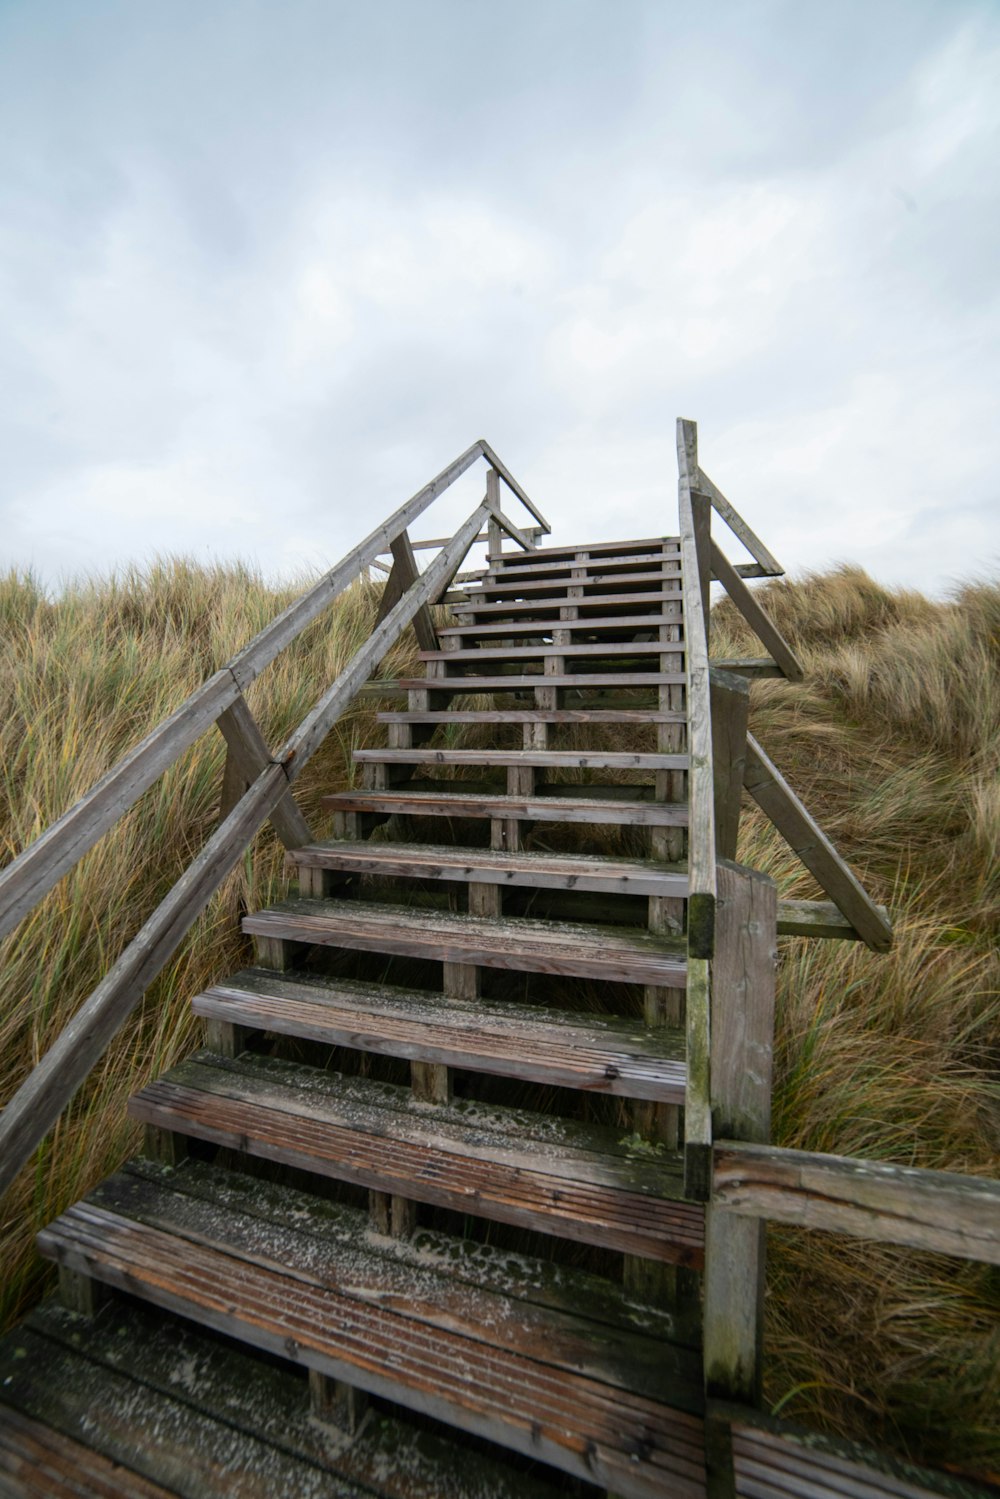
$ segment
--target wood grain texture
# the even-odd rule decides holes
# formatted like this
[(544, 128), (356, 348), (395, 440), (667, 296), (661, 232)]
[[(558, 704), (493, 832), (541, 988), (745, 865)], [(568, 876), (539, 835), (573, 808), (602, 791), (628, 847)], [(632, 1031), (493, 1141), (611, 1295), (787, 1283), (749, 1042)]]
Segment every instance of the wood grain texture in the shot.
[(803, 669), (793, 651), (771, 620), (754, 595), (715, 542), (710, 540), (711, 567), (715, 577), (722, 585), (734, 604), (789, 680), (799, 682), (803, 680)]
[(716, 1147), (713, 1171), (713, 1201), (733, 1213), (977, 1260), (1000, 1265), (1000, 1182), (990, 1179), (720, 1139)]
[[(685, 826), (689, 810), (682, 804), (629, 800), (617, 795), (593, 796), (558, 795), (526, 797), (485, 793), (401, 790), (384, 792), (343, 792), (322, 798), (323, 806), (334, 812), (367, 812), (372, 814), (503, 819), (525, 821), (641, 826)], [(636, 788), (608, 787), (609, 791), (634, 793)]]
[(892, 944), (892, 928), (880, 909), (863, 888), (857, 878), (781, 775), (753, 736), (748, 734), (745, 785), (747, 790), (868, 946), (876, 951), (886, 951)]
[(763, 543), (700, 466), (692, 477), (693, 486), (707, 496), (716, 511), (755, 559), (761, 570), (761, 576), (782, 576), (784, 570)]

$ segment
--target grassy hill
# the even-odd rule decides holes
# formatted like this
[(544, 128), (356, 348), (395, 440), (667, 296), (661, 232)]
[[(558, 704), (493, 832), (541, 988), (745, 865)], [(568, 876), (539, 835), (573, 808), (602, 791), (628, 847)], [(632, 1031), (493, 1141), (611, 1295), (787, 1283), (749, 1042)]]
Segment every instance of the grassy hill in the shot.
[[(848, 569), (763, 589), (766, 605), (806, 663), (806, 684), (760, 683), (753, 688), (753, 728), (765, 747), (895, 919), (897, 944), (887, 956), (839, 942), (783, 941), (779, 986), (775, 1139), (788, 1145), (997, 1176), (1000, 1111), (996, 1080), (1000, 1008), (996, 938), (1000, 915), (1000, 587), (971, 583), (946, 604), (883, 588)], [(53, 603), (26, 577), (0, 581), (0, 854), (6, 862), (294, 596), (270, 589), (251, 571), (169, 562), (110, 581), (75, 586)], [(1000, 1274), (982, 1267), (791, 1230), (771, 1230), (768, 1298), (768, 1402), (785, 1415), (898, 1448), (917, 1459), (1000, 1470)], [(6, 1098), (94, 985), (134, 928), (166, 891), (217, 820), (224, 746), (215, 732), (189, 752), (0, 949), (0, 1098)], [(31, 1250), (33, 1232), (118, 1164), (137, 1142), (124, 1114), (127, 1096), (199, 1043), (187, 996), (240, 961), (239, 911), (281, 892), (282, 853), (267, 834), (215, 899), (171, 970), (155, 986), (4, 1206), (0, 1250), (7, 1273), (0, 1313), (9, 1322), (40, 1294), (45, 1280)], [(359, 584), (251, 689), (252, 704), (272, 742), (279, 742), (371, 628), (378, 590)], [(377, 739), (372, 708), (361, 707), (343, 719), (296, 789), (315, 827), (320, 793), (349, 784), (351, 748)], [(812, 895), (812, 884), (762, 817), (749, 811), (740, 856), (772, 873), (785, 893)], [(757, 654), (730, 608), (714, 613), (713, 650), (719, 654)], [(414, 664), (405, 644), (385, 665), (386, 675)]]

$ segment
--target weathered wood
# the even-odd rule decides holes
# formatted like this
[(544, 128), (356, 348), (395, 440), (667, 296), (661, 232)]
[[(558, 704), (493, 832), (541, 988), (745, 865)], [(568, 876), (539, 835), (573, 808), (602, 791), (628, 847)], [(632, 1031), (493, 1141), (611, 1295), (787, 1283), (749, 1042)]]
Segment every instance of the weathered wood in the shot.
[[(382, 621), (406, 591), (418, 581), (420, 574), (408, 533), (404, 530), (391, 544), (393, 565), (376, 618), (376, 625)], [(426, 651), (437, 651), (440, 646), (428, 605), (424, 604), (417, 611), (413, 619), (413, 626), (420, 648)]]
[(498, 503), (491, 506), (491, 515), (497, 526), (526, 551), (531, 551), (532, 544), (528, 535), (514, 524), (503, 512)]
[[(778, 904), (777, 931), (779, 935), (827, 938), (856, 941), (862, 940), (859, 933), (833, 902), (802, 900), (779, 899)], [(876, 909), (888, 927), (890, 920), (887, 908), (877, 905)]]
[(761, 657), (757, 658), (712, 658), (713, 668), (744, 676), (752, 680), (775, 679), (784, 678), (785, 673), (773, 658)]
[(176, 1499), (176, 1489), (169, 1490), (96, 1451), (89, 1445), (66, 1435), (53, 1427), (2, 1404), (0, 1408), (0, 1479), (4, 1494), (16, 1499), (70, 1499), (74, 1496), (99, 1496), (103, 1499)]
[(778, 562), (705, 472), (700, 467), (693, 479), (694, 487), (709, 498), (713, 507), (754, 558), (765, 576), (782, 576), (784, 571)]
[[(776, 892), (773, 880), (762, 874), (720, 859), (717, 869), (718, 894), (711, 1033), (711, 1091), (714, 1135), (765, 1142), (770, 1131), (776, 959)], [(712, 1201), (707, 1211), (706, 1269), (704, 1295), (704, 1337), (706, 1390), (709, 1397), (758, 1405), (761, 1393), (765, 1241), (763, 1225), (729, 1215)]]
[(599, 615), (588, 618), (506, 621), (481, 624), (468, 624), (443, 627), (438, 633), (442, 639), (455, 638), (459, 639), (498, 636), (516, 638), (523, 636), (550, 634), (557, 628), (569, 634), (591, 634), (598, 635), (611, 631), (618, 633), (639, 632), (648, 633), (659, 629), (663, 623), (663, 615), (646, 613), (633, 615)]
[(462, 880), (474, 885), (592, 891), (669, 898), (679, 903), (687, 894), (687, 875), (683, 871), (646, 860), (623, 860), (595, 856), (510, 852), (415, 843), (331, 841), (306, 846), (290, 855), (301, 869), (306, 867), (425, 879)]
[(631, 573), (590, 573), (580, 579), (571, 576), (546, 578), (516, 582), (484, 582), (476, 596), (476, 609), (483, 607), (479, 602), (480, 595), (484, 600), (495, 601), (509, 595), (516, 599), (528, 594), (538, 594), (545, 598), (558, 599), (565, 603), (567, 595), (566, 590), (575, 587), (582, 589), (581, 598), (590, 601), (603, 598), (603, 588), (616, 588), (623, 590), (627, 587), (642, 585), (658, 584), (662, 587), (664, 583), (679, 576), (679, 570), (673, 567), (668, 570), (665, 566), (660, 570)]
[(288, 786), (283, 767), (272, 764), (261, 775), (165, 898), (8, 1103), (0, 1118), (0, 1196), (4, 1192), (68, 1103), (155, 976), (172, 955), (213, 894), (233, 868)]
[(686, 1178), (691, 1194), (707, 1198), (710, 1178), (711, 1118), (709, 1091), (710, 1020), (710, 959), (714, 949), (714, 911), (716, 886), (714, 797), (709, 665), (703, 589), (692, 504), (692, 481), (697, 472), (697, 435), (695, 423), (680, 419), (676, 427), (679, 475), (678, 498), (684, 603), (686, 708), (688, 718), (689, 790), (688, 862), (689, 871), (687, 1012), (688, 1058), (688, 1084), (685, 1113), (685, 1148)]
[(690, 496), (690, 509), (698, 568), (699, 595), (706, 641), (710, 639), (711, 589), (712, 572), (711, 563), (711, 536), (710, 532), (711, 510), (705, 497), (693, 492)]
[(530, 798), (493, 794), (434, 791), (343, 792), (324, 797), (321, 803), (331, 811), (496, 819), (643, 826), (686, 826), (689, 808), (681, 804), (624, 799), (637, 788), (610, 785), (603, 796), (582, 797), (558, 795), (538, 796)]
[(214, 674), (177, 709), (133, 749), (83, 797), (0, 872), (0, 938), (6, 935), (119, 819), (179, 756), (190, 747), (239, 696), (239, 687), (227, 667)]
[(892, 927), (752, 735), (748, 735), (745, 787), (821, 886), (869, 947), (877, 951), (886, 951), (892, 945)]
[(659, 1261), (701, 1267), (702, 1211), (675, 1198), (676, 1179), (654, 1161), (604, 1156), (557, 1158), (531, 1140), (515, 1141), (507, 1132), (493, 1134), (481, 1118), (471, 1124), (443, 1097), (428, 1100), (415, 1090), (409, 1108), (391, 1107), (373, 1088), (345, 1090), (338, 1079), (313, 1074), (306, 1089), (297, 1085), (297, 1069), (270, 1067), (265, 1077), (191, 1061), (151, 1084), (129, 1102), (131, 1116), (209, 1143), (371, 1189), (422, 1201), (580, 1242), (641, 1254)]
[(746, 740), (749, 709), (749, 685), (744, 679), (711, 667), (710, 672), (710, 714), (711, 718), (716, 842), (716, 853), (720, 858), (736, 859), (741, 804), (746, 758)]
[[(482, 603), (478, 597), (472, 598), (463, 595), (461, 602), (444, 597), (443, 602), (454, 603), (453, 613), (462, 618), (485, 616), (490, 617), (550, 613), (558, 617), (559, 611), (571, 601), (568, 597), (539, 598), (531, 600), (511, 599)], [(575, 598), (576, 607), (582, 611), (602, 609), (612, 606), (618, 608), (630, 605), (643, 610), (657, 603), (675, 600), (681, 597), (681, 588), (671, 580), (669, 588), (658, 590), (641, 590), (634, 593), (598, 594)], [(587, 616), (581, 612), (580, 619), (584, 620)]]
[(242, 925), (247, 933), (284, 937), (289, 940), (419, 957), (445, 962), (482, 964), (490, 967), (585, 976), (615, 981), (682, 986), (685, 967), (678, 940), (638, 929), (523, 919), (492, 921), (459, 913), (423, 910), (400, 906), (329, 900), (325, 901), (290, 901), (244, 917)]
[(662, 654), (662, 647), (659, 641), (637, 641), (585, 642), (573, 644), (541, 641), (535, 644), (511, 646), (487, 645), (453, 649), (439, 652), (421, 652), (421, 660), (443, 662), (450, 670), (460, 663), (483, 663), (510, 660), (544, 659), (549, 657), (592, 658), (599, 660), (616, 656), (626, 657), (655, 656)]
[(727, 1140), (717, 1142), (713, 1168), (713, 1202), (730, 1213), (962, 1257), (1000, 1265), (1000, 1182), (992, 1179)]
[(529, 674), (468, 675), (438, 678), (401, 678), (398, 685), (407, 690), (432, 683), (434, 691), (451, 696), (506, 691), (512, 692), (566, 688), (589, 691), (601, 687), (633, 687), (652, 688), (683, 683), (684, 674), (672, 672), (666, 673), (651, 669), (645, 672), (618, 671), (612, 672), (589, 671), (556, 675), (539, 673)]
[(798, 682), (803, 680), (803, 669), (793, 651), (753, 594), (714, 541), (710, 540), (711, 567), (715, 577), (723, 586), (734, 604), (789, 680)]
[[(228, 750), (227, 765), (231, 762), (241, 785), (240, 796), (245, 792), (267, 766), (275, 762), (260, 731), (260, 727), (241, 693), (219, 717), (218, 726), (226, 741)], [(270, 820), (286, 849), (293, 849), (312, 839), (312, 833), (290, 790), (279, 801), (270, 815)], [(226, 816), (240, 799), (238, 795), (230, 807), (225, 808)]]
[(553, 750), (515, 750), (415, 748), (402, 750), (379, 749), (355, 751), (353, 758), (361, 764), (402, 765), (407, 764), (553, 768), (557, 767), (634, 769), (650, 771), (683, 770), (687, 768), (687, 755), (654, 752)]
[(618, 1096), (674, 1104), (683, 1104), (685, 1067), (683, 1027), (663, 1025), (661, 1016), (653, 1033), (624, 1018), (576, 1014), (534, 1003), (530, 1007), (478, 997), (475, 1006), (426, 991), (411, 991), (356, 981), (324, 981), (246, 973), (196, 995), (192, 1003), (195, 1014), (265, 1031), (402, 1058)]
[(377, 715), (379, 723), (425, 725), (446, 723), (537, 724), (572, 724), (617, 723), (636, 726), (652, 724), (683, 723), (687, 716), (681, 711), (668, 711), (650, 708), (623, 708), (604, 709), (556, 709), (510, 710), (506, 709), (382, 712)]

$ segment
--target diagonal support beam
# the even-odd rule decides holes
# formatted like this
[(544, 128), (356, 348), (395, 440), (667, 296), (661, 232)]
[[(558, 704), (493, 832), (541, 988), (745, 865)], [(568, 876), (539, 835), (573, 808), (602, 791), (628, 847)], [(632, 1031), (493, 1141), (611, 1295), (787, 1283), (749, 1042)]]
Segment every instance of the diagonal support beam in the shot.
[(784, 570), (757, 535), (700, 466), (692, 485), (708, 497), (713, 507), (760, 565), (763, 576), (782, 576)]
[(867, 946), (876, 951), (887, 951), (892, 945), (892, 926), (751, 734), (747, 735), (745, 787)]
[[(245, 793), (267, 766), (275, 762), (260, 729), (242, 693), (216, 720), (228, 747), (219, 820), (225, 821)], [(298, 849), (313, 842), (313, 834), (290, 790), (275, 806), (270, 815), (270, 820), (285, 849)]]
[(791, 648), (759, 603), (755, 596), (720, 549), (714, 539), (709, 539), (711, 566), (715, 579), (721, 583), (734, 604), (778, 665), (787, 679), (797, 682), (803, 681), (803, 669)]
[[(386, 583), (376, 620), (376, 625), (381, 623), (402, 596), (417, 580), (420, 575), (413, 548), (408, 533), (404, 531), (391, 542), (393, 565)], [(437, 651), (441, 648), (429, 609), (425, 603), (417, 612), (413, 620), (414, 630), (422, 651)]]

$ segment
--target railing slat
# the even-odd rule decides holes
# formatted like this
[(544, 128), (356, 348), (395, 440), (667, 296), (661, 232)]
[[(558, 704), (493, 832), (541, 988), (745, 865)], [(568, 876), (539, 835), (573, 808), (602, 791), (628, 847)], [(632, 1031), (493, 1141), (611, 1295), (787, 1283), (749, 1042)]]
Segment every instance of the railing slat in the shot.
[(758, 1144), (720, 1140), (714, 1152), (713, 1201), (717, 1207), (737, 1214), (1000, 1264), (1000, 1182), (991, 1179)]
[(763, 572), (759, 574), (752, 572), (744, 572), (743, 576), (781, 576), (785, 571), (756, 534), (704, 471), (698, 468), (692, 479), (692, 487), (707, 495), (713, 506), (732, 531), (756, 560)]

